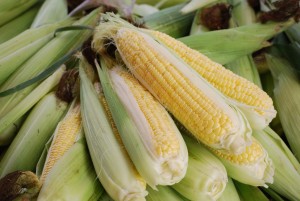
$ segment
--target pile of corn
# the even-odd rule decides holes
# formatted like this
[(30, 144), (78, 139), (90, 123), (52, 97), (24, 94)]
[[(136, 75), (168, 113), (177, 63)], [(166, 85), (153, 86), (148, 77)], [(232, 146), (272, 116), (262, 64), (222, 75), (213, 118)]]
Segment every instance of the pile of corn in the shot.
[(164, 201), (188, 200), (195, 201), (300, 201), (300, 106), (299, 56), (300, 52), (299, 0), (269, 0), (263, 1), (227, 0), (127, 1), (123, 0), (99, 1), (30, 0), (26, 1), (1, 0), (0, 5), (0, 201), (32, 200), (43, 201), (64, 200), (69, 201), (133, 201), (137, 200)]

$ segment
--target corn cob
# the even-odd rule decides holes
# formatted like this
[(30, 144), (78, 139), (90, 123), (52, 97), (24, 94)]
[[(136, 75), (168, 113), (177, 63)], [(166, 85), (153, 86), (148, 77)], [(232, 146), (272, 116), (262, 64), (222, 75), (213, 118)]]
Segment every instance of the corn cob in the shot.
[(0, 44), (12, 38), (29, 28), (33, 21), (37, 13), (39, 8), (38, 6), (35, 6), (30, 9), (14, 19), (0, 27)]
[[(60, 119), (63, 115), (67, 108), (67, 103), (57, 98), (54, 92), (50, 92), (41, 99), (32, 110), (26, 119), (21, 128), (12, 142), (9, 147), (3, 158), (0, 162), (0, 177), (17, 170), (27, 170), (34, 171), (39, 158), (42, 152), (44, 145), (50, 137)], [(21, 155), (22, 159), (19, 159)]]
[[(184, 140), (187, 145), (189, 153), (188, 165), (187, 172), (184, 178), (178, 183), (173, 185), (172, 187), (183, 196), (188, 199), (193, 201), (202, 200), (217, 200), (222, 194), (227, 184), (227, 174), (226, 170), (224, 166), (219, 159), (198, 143), (193, 139), (184, 135)], [(184, 134), (184, 131), (180, 131)]]
[(217, 201), (241, 201), (238, 193), (232, 179), (229, 176), (228, 180), (228, 184), (227, 182), (226, 187), (224, 191), (221, 196)]
[(80, 93), (82, 120), (88, 147), (97, 176), (108, 194), (116, 201), (123, 200), (129, 200), (133, 199), (140, 200), (146, 200), (144, 198), (147, 194), (145, 182), (137, 172), (131, 161), (127, 155), (125, 148), (120, 143), (120, 137), (114, 131), (112, 124), (109, 120), (109, 115), (106, 111), (104, 105), (102, 105), (99, 99), (99, 96), (84, 70), (89, 68), (88, 64), (82, 58), (79, 70), (81, 82), (80, 83)]
[(54, 136), (49, 150), (48, 153), (42, 174), (40, 178), (40, 180), (43, 184), (49, 173), (55, 164), (75, 142), (81, 129), (81, 125), (80, 106), (76, 99), (75, 99), (71, 105), (65, 117), (59, 122), (53, 135)]
[(98, 180), (89, 155), (85, 140), (84, 138), (81, 138), (73, 145), (71, 147), (55, 164), (49, 173), (49, 174), (43, 184), (38, 197), (38, 201), (68, 200), (77, 201), (97, 201), (103, 193), (103, 188)]
[(111, 21), (100, 25), (95, 34), (93, 43), (96, 51), (101, 51), (103, 39), (108, 37), (112, 37), (123, 60), (136, 78), (159, 100), (161, 104), (177, 118), (197, 139), (206, 144), (217, 149), (224, 149), (233, 152), (238, 153), (242, 152), (250, 141), (251, 129), (242, 113), (233, 105), (228, 105), (224, 97), (198, 74), (188, 66), (148, 35), (140, 31), (133, 28), (125, 28), (122, 22), (113, 22), (119, 20), (109, 16)]
[(42, 25), (53, 23), (60, 21), (66, 18), (67, 18), (68, 12), (67, 3), (66, 1), (46, 0), (45, 0), (42, 5), (37, 14), (37, 15), (31, 25), (31, 28), (38, 27)]
[[(173, 121), (167, 112), (153, 96), (129, 73), (120, 67), (113, 65), (114, 69), (108, 70), (104, 61), (101, 64), (103, 71), (98, 68), (98, 71), (103, 90), (113, 117), (123, 142), (130, 157), (140, 174), (146, 181), (148, 185), (155, 189), (156, 185), (171, 185), (180, 181), (184, 176), (186, 172), (188, 155), (186, 146), (182, 137)], [(128, 123), (127, 129), (123, 126)]]
[(267, 183), (273, 184), (274, 169), (273, 162), (269, 157), (267, 152), (264, 148), (256, 139), (252, 137), (252, 144), (246, 148), (246, 149), (243, 153), (236, 155), (225, 153), (219, 150), (210, 149), (222, 162), (226, 168), (228, 175), (232, 178), (242, 183), (254, 186), (261, 186), (268, 187)]
[[(28, 60), (21, 66), (5, 81), (0, 88), (1, 91), (5, 90), (15, 86), (29, 79), (34, 77), (46, 69), (50, 65), (70, 51), (81, 46), (84, 41), (91, 35), (91, 31), (87, 30), (77, 31), (76, 30), (59, 34), (48, 43), (33, 56)], [(36, 83), (16, 93), (0, 98), (0, 103), (3, 106), (0, 110), (0, 117), (2, 116), (10, 110), (32, 90), (38, 83)], [(86, 16), (76, 21), (73, 25), (94, 26), (96, 23), (98, 14), (101, 10), (100, 8), (93, 11)], [(40, 65), (35, 65), (38, 63)], [(43, 60), (40, 59), (43, 58)]]
[(192, 68), (200, 74), (200, 75), (221, 92), (234, 104), (245, 114), (251, 125), (255, 129), (261, 129), (267, 126), (276, 115), (272, 100), (266, 93), (257, 86), (244, 78), (239, 76), (228, 70), (221, 65), (211, 60), (207, 57), (197, 51), (190, 48), (182, 43), (167, 35), (157, 31), (150, 33), (161, 43), (162, 43), (169, 48), (179, 57)]
[(14, 126), (13, 124), (19, 119), (30, 109), (45, 95), (50, 91), (58, 84), (61, 77), (65, 70), (64, 65), (54, 72), (54, 73), (41, 83), (29, 94), (4, 116), (0, 118), (0, 137), (4, 131), (9, 128)]

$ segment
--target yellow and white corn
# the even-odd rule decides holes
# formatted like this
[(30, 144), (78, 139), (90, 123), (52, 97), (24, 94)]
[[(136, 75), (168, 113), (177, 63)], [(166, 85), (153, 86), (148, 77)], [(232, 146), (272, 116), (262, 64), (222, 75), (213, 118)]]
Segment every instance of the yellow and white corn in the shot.
[(109, 120), (109, 116), (106, 111), (104, 105), (102, 105), (98, 95), (94, 87), (84, 69), (84, 62), (81, 62), (81, 66), (79, 70), (81, 82), (80, 83), (80, 89), (81, 107), (83, 126), (84, 129), (88, 147), (97, 176), (107, 193), (116, 201), (137, 200), (145, 200), (145, 196), (147, 195), (146, 187), (146, 183), (143, 179), (137, 172), (134, 166), (128, 156), (124, 147), (120, 142), (120, 138), (114, 131), (112, 124)]
[(186, 146), (182, 137), (174, 122), (165, 109), (131, 74), (121, 67), (115, 66), (111, 69), (107, 69), (105, 61), (101, 62), (102, 70), (98, 68), (101, 84), (110, 109), (123, 142), (130, 157), (142, 177), (146, 180), (147, 184), (154, 188), (158, 185), (171, 185), (180, 181), (185, 175), (187, 167), (188, 154)]
[(251, 140), (250, 136), (252, 131), (247, 120), (241, 111), (234, 105), (229, 105), (224, 96), (197, 73), (179, 58), (149, 35), (139, 30), (123, 24), (115, 17), (107, 16), (110, 21), (106, 23), (100, 24), (94, 35), (93, 45), (96, 51), (101, 51), (104, 39), (108, 37), (112, 38), (124, 62), (133, 74), (142, 84), (146, 88), (151, 92), (153, 96), (189, 130), (198, 140), (211, 147), (218, 149), (223, 149), (235, 153), (241, 153), (250, 142)]
[(243, 153), (236, 155), (228, 153), (218, 150), (211, 149), (214, 154), (221, 160), (223, 164), (226, 168), (228, 175), (232, 178), (243, 183), (254, 186), (261, 186), (268, 187), (267, 183), (273, 183), (274, 171), (274, 166), (272, 161), (269, 157), (267, 152), (261, 144), (253, 137), (251, 146), (250, 144)]
[(66, 115), (57, 125), (55, 130), (50, 148), (48, 151), (47, 157), (45, 163), (40, 180), (43, 183), (51, 170), (55, 164), (66, 152), (75, 142), (80, 132), (81, 128), (81, 122), (80, 105), (78, 101), (79, 100), (74, 99)]
[(170, 50), (174, 54), (198, 73), (206, 80), (223, 94), (230, 103), (235, 105), (244, 113), (253, 129), (262, 129), (266, 127), (276, 115), (276, 111), (274, 108), (272, 99), (264, 91), (254, 84), (242, 77), (225, 68), (221, 65), (211, 60), (207, 57), (199, 52), (190, 48), (183, 43), (167, 35), (157, 31), (149, 31), (153, 37)]

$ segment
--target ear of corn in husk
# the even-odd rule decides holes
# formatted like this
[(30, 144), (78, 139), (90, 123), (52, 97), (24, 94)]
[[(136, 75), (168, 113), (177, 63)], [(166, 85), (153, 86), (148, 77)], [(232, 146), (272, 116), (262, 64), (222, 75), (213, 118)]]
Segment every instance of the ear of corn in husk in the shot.
[(70, 148), (55, 164), (49, 173), (44, 182), (41, 189), (37, 200), (45, 201), (60, 200), (87, 201), (94, 201), (98, 200), (104, 191), (102, 186), (97, 178), (88, 150), (86, 143), (84, 138), (79, 138)]
[(261, 131), (255, 131), (253, 135), (264, 146), (273, 162), (274, 166), (275, 166), (274, 183), (270, 184), (270, 188), (274, 190), (280, 194), (291, 200), (297, 200), (300, 196), (300, 190), (298, 187), (300, 180), (300, 165), (296, 158), (281, 138), (271, 129), (268, 127)]
[(188, 13), (196, 10), (200, 8), (208, 5), (217, 1), (218, 0), (191, 0), (188, 4), (184, 6), (181, 10), (182, 13)]
[(31, 28), (36, 27), (43, 25), (57, 22), (66, 18), (68, 14), (68, 12), (67, 1), (46, 0), (45, 0), (43, 3), (32, 24), (31, 23)]
[(51, 24), (36, 28), (32, 28), (27, 30), (7, 41), (1, 44), (0, 45), (1, 50), (0, 55), (0, 84), (4, 83), (15, 70), (17, 69), (40, 49), (50, 41), (54, 36), (54, 31), (58, 28), (64, 26), (69, 25), (73, 22), (71, 19), (67, 19), (60, 22)]
[(175, 124), (165, 109), (130, 73), (114, 64), (108, 69), (107, 64), (103, 61), (101, 62), (102, 70), (98, 68), (99, 77), (103, 87), (103, 90), (113, 117), (123, 142), (130, 157), (137, 169), (137, 170), (146, 181), (148, 185), (154, 188), (158, 185), (171, 185), (180, 181), (184, 176), (186, 172), (188, 156), (187, 149), (183, 139)]
[(178, 183), (171, 186), (178, 192), (186, 198), (193, 201), (210, 200), (214, 201), (218, 199), (222, 194), (226, 186), (227, 182), (227, 173), (225, 168), (219, 159), (207, 150), (204, 146), (200, 144), (195, 140), (187, 136), (184, 136), (185, 143), (187, 144), (189, 155), (187, 172), (184, 178)]
[(216, 150), (212, 149), (211, 150), (221, 161), (226, 168), (228, 175), (232, 178), (242, 183), (254, 186), (262, 186), (266, 187), (270, 184), (272, 184), (274, 180), (273, 175), (274, 177), (274, 167), (273, 163), (264, 147), (263, 147), (259, 141), (252, 137), (252, 144), (246, 148), (246, 149), (243, 153), (236, 155), (225, 153), (220, 150)]
[(237, 189), (240, 196), (241, 200), (246, 201), (251, 201), (255, 200), (264, 201), (269, 201), (269, 200), (263, 192), (257, 187), (252, 186), (241, 183), (234, 181), (236, 188)]
[(117, 130), (113, 127), (113, 123), (109, 119), (109, 114), (104, 105), (100, 102), (100, 98), (86, 73), (84, 69), (89, 67), (84, 61), (79, 69), (81, 82), (80, 84), (82, 121), (89, 150), (97, 175), (107, 193), (115, 200), (129, 200), (133, 199), (140, 200), (146, 200), (144, 198), (147, 194), (145, 181), (137, 172), (130, 159), (127, 154)]
[[(178, 40), (182, 42), (189, 47), (198, 51), (205, 55), (214, 61), (221, 64), (225, 64), (238, 58), (252, 53), (264, 47), (270, 46), (270, 43), (266, 41), (271, 38), (277, 34), (283, 31), (290, 26), (295, 23), (293, 20), (289, 20), (285, 22), (272, 23), (264, 24), (257, 23), (245, 26), (234, 28), (214, 31), (189, 36), (178, 38)], [(216, 37), (219, 40), (215, 40)], [(239, 44), (243, 43), (243, 45)]]
[[(39, 100), (56, 86), (59, 82), (63, 73), (65, 72), (65, 66), (62, 66), (35, 88), (26, 96), (13, 108), (7, 113), (4, 116), (0, 117), (0, 137), (1, 139), (1, 134), (11, 127), (13, 127), (14, 122), (18, 121), (22, 116), (34, 106)], [(11, 133), (12, 136), (15, 133)]]
[(162, 43), (187, 64), (197, 72), (213, 86), (226, 96), (226, 99), (232, 104), (237, 106), (245, 115), (254, 129), (261, 129), (267, 126), (276, 115), (276, 111), (274, 108), (272, 100), (267, 94), (256, 85), (242, 77), (235, 74), (221, 65), (211, 60), (202, 54), (186, 46), (182, 43), (166, 35), (159, 32), (150, 32), (161, 43)]
[(300, 150), (299, 146), (300, 140), (299, 134), (300, 126), (298, 121), (300, 109), (299, 107), (300, 95), (300, 86), (297, 74), (293, 69), (289, 63), (285, 60), (274, 55), (267, 55), (266, 58), (274, 80), (275, 85), (274, 92), (274, 97), (278, 111), (281, 123), (287, 139), (293, 152), (298, 160), (300, 160)]
[(0, 26), (8, 22), (16, 17), (34, 5), (38, 3), (38, 0), (19, 1), (11, 1), (10, 3), (10, 0), (2, 0), (0, 4)]
[(233, 105), (228, 105), (223, 95), (192, 69), (177, 56), (156, 41), (148, 33), (150, 32), (140, 29), (136, 29), (124, 23), (116, 17), (109, 15), (104, 16), (108, 18), (108, 22), (101, 23), (94, 36), (94, 46), (97, 51), (101, 51), (103, 40), (107, 37), (112, 38), (124, 62), (133, 74), (160, 102), (177, 119), (201, 142), (217, 149), (223, 149), (232, 152), (239, 153), (244, 150), (246, 146), (250, 141), (251, 129), (243, 114)]
[(19, 16), (9, 22), (5, 24), (0, 27), (0, 44), (12, 38), (21, 33), (29, 28), (33, 21), (40, 7), (39, 6), (35, 6), (23, 13)]
[(54, 130), (57, 124), (67, 108), (67, 104), (57, 98), (54, 92), (50, 92), (50, 93), (44, 96), (34, 107), (26, 119), (21, 128), (14, 139), (10, 145), (3, 158), (0, 162), (0, 177), (5, 175), (16, 170), (26, 170), (35, 171), (35, 167), (42, 152), (44, 146), (47, 141), (50, 137)]
[(0, 179), (0, 198), (5, 201), (10, 200), (16, 201), (21, 200), (35, 200), (39, 192), (41, 184), (38, 179), (38, 178), (33, 172), (29, 171), (15, 171), (13, 172), (8, 174)]
[(187, 35), (188, 35), (191, 24), (193, 19), (194, 13), (195, 12), (187, 13), (189, 14), (184, 14), (180, 13), (180, 9), (186, 4), (178, 4), (180, 5), (175, 5), (171, 7), (160, 10), (157, 12), (151, 15), (146, 16), (142, 18), (145, 27), (154, 30), (158, 30), (171, 36), (175, 38), (183, 37)]
[(80, 105), (78, 101), (79, 100), (74, 99), (67, 113), (64, 117), (57, 125), (55, 130), (50, 148), (48, 151), (47, 157), (44, 166), (40, 180), (43, 183), (52, 169), (55, 164), (66, 152), (75, 142), (81, 130), (81, 124)]
[(157, 190), (155, 190), (148, 186), (147, 190), (149, 193), (146, 198), (147, 198), (147, 201), (164, 201), (168, 200), (177, 201), (187, 201), (187, 199), (186, 198), (182, 196), (177, 192), (169, 186), (157, 186)]
[(234, 184), (233, 180), (229, 177), (224, 191), (221, 196), (217, 201), (241, 201), (241, 200)]
[[(92, 34), (91, 30), (71, 30), (66, 32), (61, 33), (57, 33), (57, 35), (33, 56), (28, 60), (21, 66), (5, 81), (0, 88), (1, 91), (8, 89), (28, 80), (36, 76), (46, 69), (50, 65), (63, 56), (72, 50), (81, 46), (84, 41)], [(0, 117), (8, 111), (10, 110), (32, 90), (38, 83), (35, 83), (22, 90), (16, 93), (0, 98), (0, 103), (4, 106), (0, 110)], [(91, 26), (92, 28), (97, 22), (97, 17), (102, 8), (100, 8), (93, 11), (86, 16), (76, 21), (73, 25)], [(38, 63), (40, 65), (35, 65)]]

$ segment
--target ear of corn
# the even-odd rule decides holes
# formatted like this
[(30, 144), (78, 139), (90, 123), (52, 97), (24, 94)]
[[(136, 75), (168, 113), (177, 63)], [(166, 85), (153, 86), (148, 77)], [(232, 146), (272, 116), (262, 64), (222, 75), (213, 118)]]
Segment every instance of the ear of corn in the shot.
[(180, 9), (186, 4), (179, 4), (159, 11), (151, 15), (150, 15), (143, 17), (144, 25), (146, 27), (153, 30), (158, 30), (171, 36), (175, 38), (183, 37), (184, 36), (188, 35), (188, 31), (190, 28), (193, 18), (194, 12), (188, 13), (189, 14), (184, 14), (180, 13)]
[(79, 70), (81, 79), (80, 88), (81, 107), (83, 126), (90, 154), (98, 177), (107, 193), (116, 201), (123, 200), (129, 200), (133, 199), (140, 200), (145, 200), (145, 196), (147, 195), (145, 182), (137, 172), (131, 161), (127, 155), (126, 151), (120, 142), (120, 137), (114, 131), (112, 124), (109, 120), (109, 116), (104, 107), (100, 102), (99, 98), (91, 82), (84, 71), (83, 66)]
[(26, 114), (24, 115), (16, 121), (14, 122), (13, 126), (11, 126), (6, 129), (1, 133), (0, 138), (0, 146), (2, 146), (9, 145), (12, 141), (14, 139), (15, 135), (20, 129), (23, 123), (26, 118)]
[[(38, 0), (32, 0), (16, 2), (8, 2), (8, 0), (4, 0), (0, 5), (1, 8), (0, 11), (0, 26), (8, 22), (22, 13), (34, 5), (38, 3)], [(1, 6), (2, 4), (3, 6), (2, 8)]]
[(237, 189), (241, 199), (244, 201), (250, 201), (254, 200), (265, 201), (269, 201), (269, 200), (259, 188), (252, 186), (241, 183), (235, 181), (235, 185)]
[(281, 138), (271, 129), (268, 127), (262, 131), (255, 131), (253, 134), (256, 139), (264, 146), (273, 162), (274, 166), (275, 166), (274, 183), (270, 184), (270, 188), (274, 190), (287, 198), (291, 200), (297, 200), (300, 196), (300, 190), (298, 187), (300, 180), (300, 165), (296, 158)]
[(229, 177), (224, 191), (219, 199), (216, 200), (218, 201), (241, 201), (241, 200), (234, 184), (232, 179)]
[(21, 128), (12, 142), (9, 147), (0, 163), (0, 177), (5, 175), (16, 170), (27, 170), (34, 171), (39, 158), (42, 152), (44, 146), (47, 141), (50, 137), (54, 130), (57, 124), (67, 108), (67, 104), (57, 99), (54, 92), (50, 92), (50, 93), (43, 97), (32, 110), (26, 119)]
[(192, 49), (175, 39), (170, 37), (167, 35), (160, 32), (154, 32), (150, 32), (162, 43), (185, 62), (187, 64), (197, 72), (212, 85), (227, 97), (230, 102), (238, 107), (245, 114), (251, 125), (255, 129), (261, 129), (267, 126), (276, 115), (272, 100), (266, 93), (257, 86), (244, 78), (239, 76), (228, 70), (221, 65), (211, 60), (207, 57), (197, 51)]
[(267, 187), (267, 183), (273, 184), (274, 169), (274, 165), (267, 152), (261, 144), (253, 137), (251, 146), (246, 147), (246, 149), (243, 153), (236, 155), (225, 153), (219, 150), (210, 150), (221, 160), (223, 164), (226, 168), (228, 175), (232, 178), (242, 183), (255, 186), (263, 186)]
[(57, 22), (66, 18), (68, 14), (68, 10), (67, 3), (66, 1), (46, 0), (45, 0), (42, 5), (39, 11), (32, 24), (31, 23), (31, 28), (36, 27), (43, 25)]
[(0, 47), (3, 51), (0, 52), (0, 84), (4, 83), (15, 70), (19, 67), (28, 59), (33, 55), (53, 38), (53, 34), (56, 29), (62, 26), (68, 25), (72, 22), (69, 18), (65, 20), (56, 24), (47, 25), (37, 28), (33, 28), (28, 30), (24, 32), (4, 43), (0, 45)]
[(40, 180), (43, 184), (49, 173), (55, 164), (65, 153), (75, 142), (81, 129), (81, 123), (80, 106), (78, 100), (74, 99), (65, 117), (58, 123), (54, 133), (53, 135), (53, 139), (49, 150), (48, 151), (47, 157), (44, 166), (42, 174), (40, 178)]
[(211, 153), (204, 147), (195, 140), (184, 135), (184, 139), (187, 145), (189, 153), (188, 165), (187, 172), (184, 178), (178, 183), (171, 186), (178, 192), (186, 198), (190, 200), (217, 200), (222, 194), (227, 184), (227, 174), (226, 170), (224, 166), (218, 158)]
[[(62, 33), (58, 33), (56, 37), (54, 38), (41, 49), (14, 72), (2, 85), (0, 89), (1, 91), (15, 86), (29, 79), (34, 77), (46, 69), (50, 65), (70, 51), (81, 46), (84, 41), (92, 34), (91, 30), (76, 30)], [(0, 117), (6, 113), (10, 110), (32, 90), (38, 83), (36, 83), (16, 93), (0, 98), (0, 104), (4, 105), (0, 110)], [(76, 21), (73, 25), (77, 25), (90, 26), (92, 27), (96, 24), (98, 15), (101, 10), (100, 8), (93, 11), (86, 16)]]
[(153, 188), (157, 185), (171, 185), (180, 181), (184, 176), (186, 172), (188, 156), (187, 149), (183, 139), (172, 119), (163, 107), (132, 75), (121, 68), (115, 67), (108, 71), (105, 63), (101, 61), (102, 69), (98, 68), (100, 79), (103, 87), (104, 93), (116, 124), (123, 142), (129, 155), (136, 167), (138, 171), (148, 184)]
[(106, 16), (112, 21), (100, 25), (94, 36), (94, 45), (96, 50), (101, 51), (97, 48), (101, 43), (102, 39), (108, 37), (112, 37), (123, 60), (133, 74), (155, 97), (171, 113), (199, 140), (205, 144), (214, 148), (227, 150), (231, 152), (238, 153), (244, 150), (246, 146), (250, 141), (251, 129), (247, 121), (241, 112), (233, 105), (228, 105), (224, 97), (204, 79), (192, 69), (147, 34), (135, 29), (122, 27), (128, 25), (124, 25), (116, 19), (110, 16)]
[(292, 68), (288, 61), (273, 55), (267, 55), (267, 61), (273, 77), (275, 86), (274, 90), (274, 97), (275, 99), (279, 117), (288, 142), (289, 142), (291, 149), (295, 155), (298, 160), (300, 160), (300, 146), (299, 148), (300, 140), (299, 133), (300, 127), (299, 120), (298, 122), (300, 107), (299, 109), (300, 93), (300, 86), (297, 74)]
[(97, 178), (97, 174), (96, 174), (92, 163), (89, 154), (86, 144), (85, 139), (81, 138), (57, 161), (49, 173), (46, 179), (43, 184), (38, 197), (38, 201), (68, 200), (77, 201), (94, 201), (98, 200), (104, 191), (102, 186)]
[(29, 94), (4, 116), (0, 118), (0, 136), (7, 129), (14, 126), (14, 122), (21, 118), (27, 111), (31, 108), (45, 95), (57, 85), (62, 75), (65, 71), (65, 67), (63, 66), (62, 66), (55, 72), (45, 80), (41, 83)]
[(147, 201), (164, 201), (168, 200), (177, 201), (187, 201), (187, 199), (183, 197), (173, 189), (169, 186), (159, 186), (158, 185), (157, 190), (155, 190), (150, 187), (147, 188), (147, 190), (149, 193), (147, 196)]
[(38, 11), (39, 7), (40, 6), (35, 6), (30, 9), (14, 19), (0, 27), (0, 44), (14, 37), (29, 28), (33, 21)]

